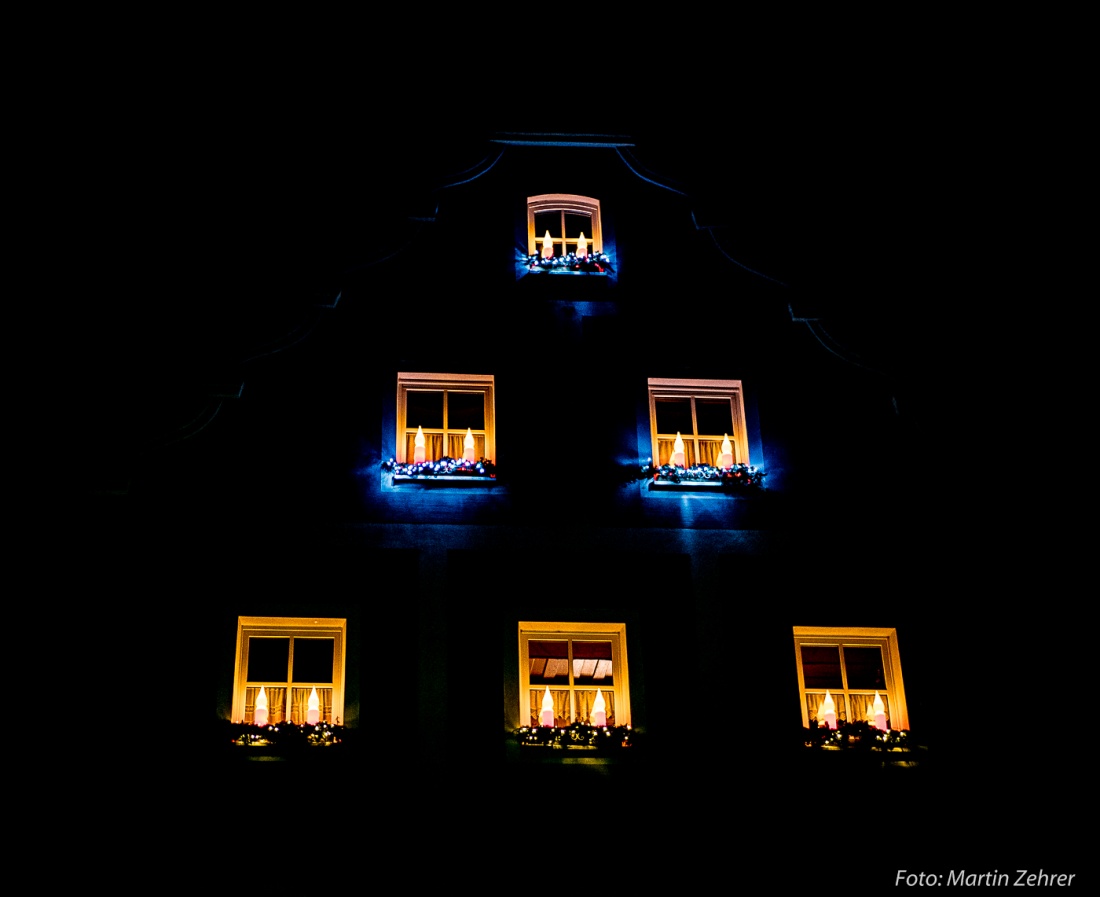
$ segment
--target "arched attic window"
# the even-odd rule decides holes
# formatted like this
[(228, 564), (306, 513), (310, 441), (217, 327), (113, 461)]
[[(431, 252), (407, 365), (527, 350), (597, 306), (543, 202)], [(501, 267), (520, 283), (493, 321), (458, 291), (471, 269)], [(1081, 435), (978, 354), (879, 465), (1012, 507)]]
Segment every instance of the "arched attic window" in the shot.
[[(595, 198), (571, 194), (544, 194), (527, 197), (528, 258), (532, 269), (569, 269), (600, 273), (609, 269), (604, 251), (600, 201)], [(562, 265), (572, 254), (574, 266)]]

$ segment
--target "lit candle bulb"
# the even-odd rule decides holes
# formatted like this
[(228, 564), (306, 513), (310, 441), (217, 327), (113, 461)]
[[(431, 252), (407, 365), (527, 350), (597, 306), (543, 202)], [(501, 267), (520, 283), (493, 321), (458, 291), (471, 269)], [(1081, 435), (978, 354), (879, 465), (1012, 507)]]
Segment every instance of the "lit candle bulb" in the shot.
[(592, 706), (591, 720), (591, 724), (595, 726), (607, 726), (606, 713), (606, 702), (602, 695), (602, 691), (598, 688), (597, 694)]
[(888, 730), (888, 726), (886, 721), (885, 706), (878, 691), (876, 691), (873, 704), (874, 714), (874, 724), (876, 728), (884, 732)]
[(542, 702), (540, 718), (540, 725), (544, 727), (554, 727), (554, 718), (553, 699), (547, 685)]
[(583, 232), (583, 230), (580, 234), (577, 247), (576, 254), (578, 258), (583, 258), (587, 257), (587, 241)]
[(716, 466), (725, 469), (729, 469), (733, 464), (732, 444), (729, 439), (728, 434), (724, 434), (724, 438), (721, 447), (721, 451)]
[(419, 425), (418, 427), (414, 442), (414, 463), (422, 463), (426, 460), (425, 439), (422, 429)]
[(307, 719), (307, 723), (311, 725), (316, 725), (319, 721), (320, 712), (319, 709), (319, 698), (315, 687), (314, 686), (308, 700)]
[(683, 467), (686, 466), (685, 461), (685, 446), (680, 432), (678, 430), (674, 444), (673, 452), (669, 461), (670, 465)]
[(823, 701), (818, 711), (818, 716), (819, 720), (823, 720), (830, 729), (836, 729), (837, 725), (834, 701), (829, 691), (827, 690)]
[(262, 685), (256, 701), (254, 716), (254, 725), (261, 726), (267, 725), (268, 721), (268, 701), (265, 689)]
[(553, 242), (549, 231), (547, 230), (545, 233), (543, 240), (542, 254), (542, 258), (549, 259), (553, 257)]
[(475, 461), (475, 452), (474, 448), (475, 444), (471, 428), (469, 428), (464, 439), (464, 460), (470, 462)]

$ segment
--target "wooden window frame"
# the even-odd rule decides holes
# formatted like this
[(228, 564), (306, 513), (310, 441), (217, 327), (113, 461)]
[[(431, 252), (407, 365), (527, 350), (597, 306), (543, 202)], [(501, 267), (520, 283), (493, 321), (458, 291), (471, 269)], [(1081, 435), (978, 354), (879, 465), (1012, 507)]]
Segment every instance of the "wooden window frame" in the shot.
[(700, 458), (699, 439), (721, 438), (723, 434), (699, 434), (694, 400), (699, 399), (729, 398), (731, 406), (731, 416), (734, 432), (728, 434), (733, 448), (734, 464), (753, 464), (749, 454), (746, 420), (742, 384), (741, 380), (705, 380), (674, 378), (649, 378), (648, 383), (651, 442), (651, 458), (654, 465), (659, 465), (658, 438), (674, 438), (676, 434), (658, 433), (656, 407), (658, 398), (690, 399), (694, 432), (690, 434), (681, 433), (683, 440), (694, 442), (694, 458)]
[[(793, 629), (803, 727), (809, 728), (809, 715), (801, 649), (803, 645), (827, 647), (863, 646), (878, 646), (882, 649), (886, 696), (889, 706), (889, 724), (891, 729), (907, 730), (909, 725), (896, 629), (868, 627), (817, 627), (795, 626)], [(829, 689), (835, 702), (845, 701), (845, 718), (851, 723), (853, 717), (848, 699), (850, 694), (873, 694), (873, 689), (847, 688), (846, 674), (841, 653), (842, 672), (845, 687), (838, 690)], [(816, 694), (825, 690), (813, 688), (809, 692)]]
[(451, 391), (471, 393), (480, 392), (484, 394), (484, 417), (485, 429), (477, 432), (485, 437), (485, 458), (496, 465), (494, 381), (493, 375), (483, 375), (448, 373), (399, 372), (397, 392), (397, 425), (395, 458), (398, 464), (412, 463), (412, 458), (406, 458), (407, 433), (416, 431), (416, 424), (406, 420), (407, 404), (407, 393), (411, 390), (444, 391), (444, 428), (424, 431), (442, 434), (445, 447), (448, 435), (459, 432), (449, 430), (446, 425), (446, 392)]
[[(591, 197), (569, 194), (543, 194), (527, 197), (528, 243), (528, 256), (541, 255), (542, 235), (535, 232), (535, 214), (556, 211), (561, 213), (561, 232), (559, 236), (552, 235), (552, 241), (556, 246), (561, 243), (561, 257), (568, 254), (567, 246), (571, 243), (575, 245), (577, 241), (565, 233), (565, 214), (577, 214), (589, 216), (592, 222), (592, 234), (586, 236), (589, 254), (603, 251), (602, 227), (599, 200)], [(555, 257), (559, 256), (558, 248), (555, 248)]]
[[(332, 719), (344, 722), (346, 654), (346, 619), (334, 618), (238, 616), (232, 714), (232, 720), (252, 723), (245, 719), (246, 689), (260, 685), (282, 687), (289, 689), (296, 687), (332, 687)], [(297, 681), (293, 680), (293, 647), (295, 638), (330, 638), (334, 640), (332, 683)], [(258, 637), (290, 638), (290, 655), (288, 659), (288, 677), (286, 681), (248, 680), (249, 639)]]
[[(529, 725), (531, 717), (530, 693), (533, 687), (530, 683), (530, 660), (528, 645), (529, 640), (609, 640), (612, 644), (612, 659), (615, 726), (631, 725), (629, 676), (627, 654), (626, 623), (584, 623), (520, 621), (518, 626), (519, 644), (519, 697), (521, 726)], [(573, 665), (569, 664), (569, 685), (554, 688), (569, 688), (571, 703), (571, 720), (577, 718), (573, 696), (577, 690), (590, 691), (592, 687), (575, 685), (573, 681)]]

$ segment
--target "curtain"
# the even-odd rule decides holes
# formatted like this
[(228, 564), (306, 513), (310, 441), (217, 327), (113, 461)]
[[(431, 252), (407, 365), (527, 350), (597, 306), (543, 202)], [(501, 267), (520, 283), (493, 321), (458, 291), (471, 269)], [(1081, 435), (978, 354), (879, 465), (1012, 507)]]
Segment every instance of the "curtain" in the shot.
[[(465, 437), (465, 433), (450, 433), (448, 436), (448, 442), (447, 455), (458, 460), (464, 459)], [(474, 459), (479, 460), (485, 457), (485, 435), (473, 434), (474, 444)]]
[[(863, 720), (874, 724), (874, 694), (850, 694), (849, 698), (852, 705), (852, 717), (853, 721)], [(890, 717), (890, 712), (888, 696), (885, 692), (879, 691), (883, 703), (888, 722)]]
[[(286, 687), (265, 686), (265, 691), (268, 702), (268, 724), (277, 725), (285, 722)], [(255, 703), (260, 691), (260, 687), (246, 687), (244, 721), (251, 724), (255, 721)]]
[[(657, 466), (661, 466), (670, 462), (675, 442), (675, 437), (670, 438), (658, 437), (658, 453)], [(683, 437), (685, 458), (685, 467), (689, 467), (696, 463), (695, 459), (694, 442), (693, 437)]]
[[(309, 687), (294, 687), (292, 691), (291, 722), (297, 725), (306, 725), (308, 718), (308, 701), (313, 689)], [(317, 687), (317, 691), (319, 702), (319, 721), (332, 723), (332, 691), (330, 687), (325, 688)]]
[[(555, 727), (565, 727), (571, 724), (569, 690), (551, 689), (551, 695), (554, 705)], [(531, 689), (530, 698), (531, 726), (536, 727), (540, 725), (542, 703), (546, 688), (542, 689)]]
[[(818, 719), (818, 725), (825, 725), (824, 717), (818, 717), (818, 711), (824, 700), (824, 693), (816, 694), (806, 693), (806, 700), (809, 720)], [(834, 692), (830, 690), (830, 695), (833, 700), (837, 721), (847, 721), (846, 705), (843, 692)]]
[[(587, 724), (591, 724), (592, 705), (596, 697), (596, 691), (584, 691), (575, 691), (575, 697), (577, 717), (577, 721)], [(604, 699), (608, 726), (614, 726), (614, 691), (601, 689), (601, 693)]]
[(721, 453), (721, 440), (709, 440), (700, 438), (699, 443), (700, 463), (715, 466), (717, 465), (718, 458)]
[[(443, 456), (443, 434), (424, 433), (425, 447), (425, 459), (429, 461), (439, 461)], [(406, 463), (413, 464), (415, 456), (415, 441), (416, 433), (415, 430), (406, 433)]]

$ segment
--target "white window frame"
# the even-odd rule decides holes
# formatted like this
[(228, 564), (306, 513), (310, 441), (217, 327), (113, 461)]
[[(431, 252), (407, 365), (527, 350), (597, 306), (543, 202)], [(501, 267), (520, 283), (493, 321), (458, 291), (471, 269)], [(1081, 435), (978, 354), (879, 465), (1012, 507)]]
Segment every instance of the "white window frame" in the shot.
[[(528, 256), (537, 255), (542, 256), (543, 235), (535, 232), (535, 214), (556, 211), (561, 213), (561, 235), (551, 234), (555, 257), (567, 255), (567, 244), (576, 244), (576, 238), (571, 239), (565, 232), (564, 215), (569, 214), (577, 214), (590, 216), (592, 223), (592, 233), (586, 236), (589, 254), (603, 251), (602, 224), (600, 214), (600, 203), (598, 199), (579, 195), (554, 193), (527, 197), (528, 241)], [(557, 247), (561, 244), (560, 253)]]
[[(528, 645), (529, 640), (610, 640), (612, 645), (612, 659), (615, 726), (631, 725), (629, 675), (628, 671), (626, 629), (626, 623), (589, 623), (520, 621), (518, 626), (519, 640), (519, 697), (521, 726), (528, 726), (531, 718), (530, 685), (530, 660)], [(571, 720), (576, 718), (572, 695), (576, 690), (591, 691), (591, 686), (575, 686), (573, 682), (573, 667), (569, 664), (569, 685), (554, 688), (568, 688), (571, 696)]]
[[(891, 729), (909, 729), (908, 718), (896, 629), (868, 627), (817, 627), (795, 626), (793, 629), (803, 727), (809, 728), (809, 715), (801, 649), (803, 645), (829, 647), (860, 646), (878, 646), (882, 649), (884, 674), (889, 710), (889, 724)], [(873, 689), (853, 689), (843, 688), (838, 691), (829, 689), (835, 702), (844, 701), (847, 721), (854, 721), (847, 695), (873, 693)], [(809, 691), (815, 694), (823, 690), (814, 688)]]
[[(281, 617), (263, 616), (240, 616), (238, 620), (232, 714), (233, 721), (253, 722), (245, 719), (246, 691), (248, 687), (270, 684), (288, 688), (288, 701), (290, 688), (297, 687), (323, 686), (332, 688), (332, 717), (334, 723), (338, 718), (343, 725), (345, 718), (346, 618)], [(259, 683), (248, 680), (248, 662), (249, 640), (255, 637), (290, 638), (290, 655), (288, 663), (288, 678), (286, 682)], [(295, 638), (320, 638), (334, 639), (332, 683), (301, 682), (293, 680), (293, 644)]]
[[(494, 381), (493, 375), (451, 373), (399, 372), (397, 391), (397, 424), (395, 460), (402, 464), (413, 462), (411, 458), (406, 458), (406, 436), (410, 429), (415, 431), (417, 424), (406, 419), (408, 390), (444, 391), (479, 392), (484, 394), (484, 418), (485, 428), (483, 432), (485, 439), (485, 458), (496, 465)], [(425, 432), (442, 432), (445, 444), (447, 436), (458, 431), (450, 431), (446, 426), (446, 398), (444, 404), (444, 429)]]
[(735, 464), (755, 464), (750, 458), (742, 384), (741, 380), (708, 380), (673, 378), (648, 378), (648, 383), (651, 444), (651, 456), (654, 466), (659, 463), (658, 437), (674, 438), (676, 434), (658, 434), (656, 407), (658, 398), (691, 398), (694, 433), (680, 433), (685, 442), (691, 441), (695, 443), (695, 459), (701, 458), (698, 446), (699, 438), (721, 438), (722, 434), (699, 434), (695, 410), (695, 398), (728, 398), (731, 404), (731, 416), (734, 432), (728, 434), (732, 445)]

